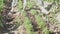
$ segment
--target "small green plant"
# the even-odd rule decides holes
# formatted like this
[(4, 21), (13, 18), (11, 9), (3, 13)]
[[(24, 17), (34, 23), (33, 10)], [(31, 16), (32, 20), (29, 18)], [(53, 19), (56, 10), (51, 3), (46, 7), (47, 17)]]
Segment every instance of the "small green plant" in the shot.
[(32, 8), (34, 6), (35, 2), (34, 2), (30, 0), (30, 1), (27, 2), (27, 6), (30, 8)]
[[(1, 13), (4, 5), (3, 0), (0, 0), (0, 12)], [(0, 13), (0, 23), (0, 27), (3, 27), (2, 18), (3, 18)]]
[(23, 21), (26, 29), (26, 33), (28, 34), (32, 34), (34, 32), (32, 31), (33, 29), (31, 22), (27, 16), (27, 15), (26, 11), (22, 11), (25, 12), (21, 14), (24, 16), (23, 19), (24, 17)]
[(37, 13), (37, 11), (33, 9), (31, 11), (30, 9), (30, 13), (33, 15), (36, 15)]
[(43, 21), (42, 17), (38, 16), (40, 15), (35, 15), (36, 20), (40, 28), (42, 28), (43, 33), (45, 34), (49, 34), (49, 30), (47, 30), (46, 25), (47, 24)]
[(0, 13), (3, 8), (3, 4), (4, 6), (3, 0), (0, 0)]
[(19, 0), (18, 5), (18, 9), (21, 10), (23, 9), (23, 2), (20, 0)]
[(39, 15), (35, 15), (36, 20), (38, 24), (41, 28), (44, 28), (46, 24)]
[(27, 18), (29, 17), (25, 17), (24, 22), (27, 33), (28, 34), (32, 34), (32, 25), (29, 19)]

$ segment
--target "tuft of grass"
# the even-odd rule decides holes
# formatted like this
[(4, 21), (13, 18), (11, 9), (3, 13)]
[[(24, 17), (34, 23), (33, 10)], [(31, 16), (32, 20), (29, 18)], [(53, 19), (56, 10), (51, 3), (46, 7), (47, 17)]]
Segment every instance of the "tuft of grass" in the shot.
[(23, 9), (23, 2), (20, 0), (19, 0), (18, 5), (18, 9), (21, 10)]
[(42, 28), (42, 30), (43, 34), (49, 34), (49, 30), (46, 28), (46, 24), (43, 20), (42, 17), (38, 16), (40, 15), (35, 15), (36, 20), (40, 28)]
[(32, 8), (35, 4), (35, 2), (34, 2), (30, 0), (30, 1), (27, 2), (27, 7)]
[(29, 17), (25, 17), (24, 22), (27, 34), (32, 34), (32, 25), (29, 19), (27, 18)]
[(39, 26), (43, 29), (44, 28), (46, 24), (39, 15), (35, 15), (36, 20)]
[(24, 20), (23, 19), (26, 30), (26, 34), (33, 34), (33, 28), (31, 22), (27, 16), (27, 13), (24, 11), (23, 10), (24, 14), (23, 12)]
[[(3, 0), (0, 0), (0, 13), (1, 13), (4, 5)], [(3, 18), (0, 14), (0, 27), (3, 27), (2, 18)]]
[[(37, 15), (37, 11), (33, 9), (33, 10), (30, 11), (31, 14), (35, 16), (36, 21), (39, 26), (39, 28), (43, 28), (42, 29), (43, 34), (49, 34), (49, 30), (46, 28), (46, 24), (43, 20), (41, 16), (38, 14)], [(37, 32), (34, 32), (34, 34), (37, 34)]]
[(36, 15), (37, 13), (37, 11), (33, 9), (31, 11), (30, 9), (30, 13), (33, 15)]

